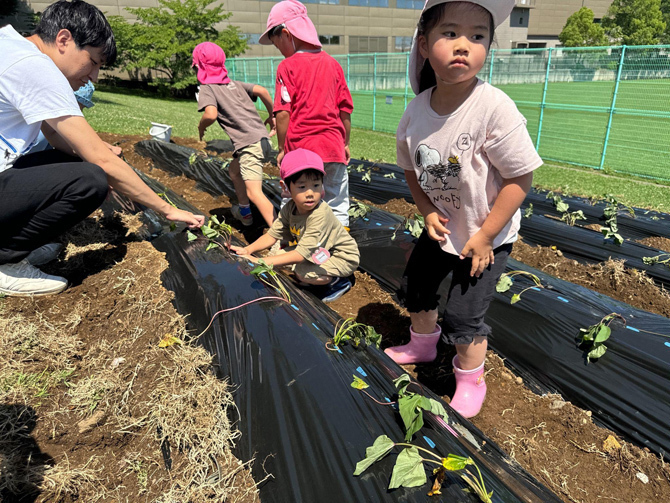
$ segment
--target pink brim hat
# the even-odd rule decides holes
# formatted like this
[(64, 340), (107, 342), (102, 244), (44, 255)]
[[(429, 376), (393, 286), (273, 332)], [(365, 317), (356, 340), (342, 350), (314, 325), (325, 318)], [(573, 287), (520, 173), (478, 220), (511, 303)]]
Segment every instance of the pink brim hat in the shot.
[[(503, 21), (509, 17), (515, 5), (515, 0), (467, 0), (468, 2), (481, 6), (491, 14), (496, 29)], [(419, 32), (415, 31), (410, 55), (409, 68), (409, 77), (411, 86), (415, 94), (419, 94), (420, 86), (420, 77), (425, 61), (419, 50), (417, 40)], [(429, 9), (440, 4), (456, 1), (464, 1), (462, 0), (427, 0), (421, 13), (421, 15)]]
[(282, 24), (290, 32), (292, 36), (302, 41), (318, 47), (322, 47), (315, 27), (311, 20), (308, 16), (306, 7), (300, 2), (296, 0), (284, 0), (274, 5), (270, 12), (267, 21), (266, 30), (259, 39), (259, 43), (263, 45), (272, 45), (268, 35), (271, 29)]
[(325, 175), (324, 163), (320, 156), (314, 152), (306, 149), (300, 148), (287, 153), (282, 160), (280, 171), (280, 176), (282, 180), (295, 174), (308, 169), (316, 169)]
[(198, 67), (197, 76), (198, 81), (202, 84), (228, 84), (230, 80), (227, 75), (227, 70), (225, 66), (226, 55), (222, 48), (211, 42), (204, 42), (194, 47), (192, 65)]

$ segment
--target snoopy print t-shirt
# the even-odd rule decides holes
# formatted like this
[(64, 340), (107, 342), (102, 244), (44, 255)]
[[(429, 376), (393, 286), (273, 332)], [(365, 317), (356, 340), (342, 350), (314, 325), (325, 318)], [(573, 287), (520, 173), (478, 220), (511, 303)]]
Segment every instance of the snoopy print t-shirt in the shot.
[[(429, 105), (433, 87), (418, 95), (408, 106), (399, 124), (397, 132), (397, 164), (408, 171), (414, 170), (420, 186), (434, 205), (449, 221), (446, 225), (451, 232), (440, 245), (445, 252), (458, 255), (472, 236), (478, 232), (491, 210), (500, 191), (504, 179), (514, 178), (532, 172), (544, 163), (537, 153), (526, 128), (526, 120), (509, 97), (498, 89), (480, 80), (467, 100), (454, 112), (445, 116), (438, 115)], [(516, 240), (521, 218), (519, 210), (493, 241), (494, 248)]]

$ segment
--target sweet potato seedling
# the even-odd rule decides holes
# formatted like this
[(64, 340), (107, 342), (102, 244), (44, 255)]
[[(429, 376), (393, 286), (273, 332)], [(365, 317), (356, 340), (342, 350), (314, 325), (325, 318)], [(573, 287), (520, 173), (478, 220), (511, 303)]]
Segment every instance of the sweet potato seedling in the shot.
[(643, 257), (643, 262), (648, 265), (661, 264), (668, 265), (666, 266), (670, 267), (670, 253), (662, 253), (658, 255), (651, 257)]
[[(207, 223), (200, 228), (203, 235), (209, 242), (206, 249), (208, 251), (218, 246), (225, 250), (229, 250), (232, 233), (232, 227), (224, 222), (219, 222), (217, 215), (212, 215)], [(197, 240), (198, 236), (190, 230), (187, 231), (188, 241), (191, 242)], [(216, 238), (221, 238), (224, 242), (225, 246), (218, 242)]]
[(511, 304), (515, 304), (521, 300), (521, 295), (528, 290), (535, 288), (543, 288), (540, 279), (534, 274), (524, 271), (512, 271), (508, 273), (503, 273), (500, 277), (496, 286), (496, 291), (499, 293), (507, 292), (513, 284), (513, 279), (515, 276), (522, 275), (530, 278), (534, 282), (533, 286), (526, 288), (517, 294), (514, 294), (511, 299)]
[(267, 264), (263, 259), (259, 259), (255, 267), (251, 272), (256, 278), (274, 290), (283, 298), (290, 303), (291, 299), (289, 292), (286, 288), (271, 264)]
[(577, 340), (579, 346), (586, 351), (587, 359), (587, 364), (596, 359), (601, 358), (605, 353), (607, 349), (604, 343), (608, 340), (611, 334), (611, 330), (610, 325), (615, 318), (620, 318), (625, 325), (626, 321), (619, 313), (611, 313), (604, 317), (596, 324), (592, 325), (585, 329), (580, 327), (580, 335)]
[[(493, 492), (487, 492), (481, 471), (471, 458), (449, 454), (445, 457), (440, 456), (424, 448), (406, 443), (394, 443), (387, 435), (380, 435), (371, 446), (366, 449), (366, 457), (357, 464), (353, 476), (359, 476), (373, 464), (382, 459), (396, 447), (405, 447), (398, 456), (392, 473), (388, 489), (395, 489), (401, 487), (418, 487), (427, 483), (426, 469), (423, 464), (438, 465), (433, 471), (435, 482), (428, 495), (439, 495), (441, 485), (445, 478), (447, 472), (463, 471), (461, 478), (478, 497), (484, 503), (492, 503)], [(466, 467), (474, 466), (478, 474), (477, 478)], [(422, 457), (422, 453), (426, 453), (429, 457)]]
[(335, 333), (332, 341), (326, 342), (326, 347), (332, 351), (337, 351), (340, 345), (348, 341), (355, 347), (358, 347), (363, 340), (367, 345), (375, 345), (379, 348), (381, 341), (381, 335), (376, 332), (374, 327), (356, 322), (354, 318), (346, 318), (348, 319), (338, 321), (335, 327)]
[(348, 215), (353, 218), (364, 218), (367, 214), (371, 212), (371, 207), (361, 202), (355, 201), (352, 202), (348, 211)]

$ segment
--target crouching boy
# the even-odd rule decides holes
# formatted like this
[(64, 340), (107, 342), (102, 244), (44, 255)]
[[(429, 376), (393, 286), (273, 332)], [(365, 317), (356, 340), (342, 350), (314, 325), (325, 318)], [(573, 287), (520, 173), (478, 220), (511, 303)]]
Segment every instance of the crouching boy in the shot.
[(323, 161), (316, 153), (305, 149), (297, 149), (286, 154), (281, 165), (280, 175), (292, 198), (284, 207), (268, 232), (246, 247), (231, 247), (232, 250), (254, 262), (259, 260), (250, 254), (272, 247), (279, 240), (289, 241), (289, 247), (282, 253), (264, 259), (267, 264), (278, 266), (292, 266), (299, 281), (307, 285), (321, 285), (325, 287), (322, 298), (323, 302), (330, 302), (340, 297), (351, 288), (352, 284), (349, 278), (359, 266), (360, 255), (356, 242), (349, 234), (326, 203), (322, 202), (323, 180), (325, 173)]

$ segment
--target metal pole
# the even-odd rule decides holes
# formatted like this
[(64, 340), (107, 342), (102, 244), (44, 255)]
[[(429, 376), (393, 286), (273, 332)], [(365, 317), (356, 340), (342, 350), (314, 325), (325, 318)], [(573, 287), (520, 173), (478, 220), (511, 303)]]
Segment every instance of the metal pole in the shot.
[(491, 58), (490, 60), (490, 64), (488, 82), (490, 84), (492, 84), (492, 80), (494, 64), (495, 54), (496, 49), (491, 49), (490, 54)]
[(243, 78), (244, 82), (248, 82), (247, 79), (247, 60), (245, 59), (243, 59)]
[(539, 152), (540, 143), (543, 120), (545, 105), (546, 107), (546, 98), (548, 86), (550, 72), (550, 68), (553, 48), (549, 48), (549, 52), (547, 60), (545, 79), (544, 87), (543, 91), (542, 100), (540, 106), (540, 113), (536, 144), (535, 146), (537, 151)]
[(405, 109), (407, 108), (408, 94), (409, 74), (409, 70), (410, 52), (406, 53), (406, 67), (405, 84), (404, 101), (404, 105)]
[(377, 52), (374, 55), (374, 69), (373, 92), (373, 113), (372, 130), (375, 131), (376, 129), (376, 100), (377, 78)]
[(617, 98), (621, 75), (624, 64), (624, 60), (627, 46), (623, 44), (622, 48), (615, 86), (613, 94), (606, 132), (600, 164), (599, 168), (604, 169), (605, 160), (613, 119)]
[(350, 54), (347, 54), (347, 85), (350, 85)]

